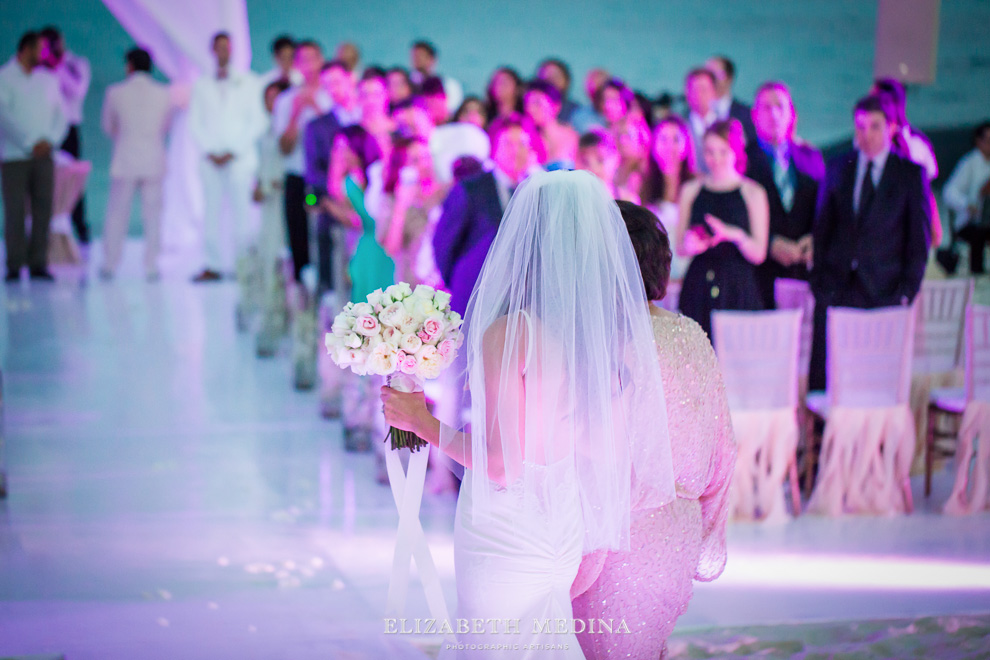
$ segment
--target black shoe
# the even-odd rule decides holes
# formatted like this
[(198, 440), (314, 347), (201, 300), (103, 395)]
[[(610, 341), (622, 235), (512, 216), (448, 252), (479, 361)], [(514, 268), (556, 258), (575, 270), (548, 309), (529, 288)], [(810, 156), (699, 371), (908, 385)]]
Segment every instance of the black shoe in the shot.
[(191, 279), (195, 283), (214, 282), (222, 280), (221, 274), (211, 269), (205, 269), (194, 277)]
[(20, 281), (20, 271), (18, 270), (8, 269), (5, 278), (5, 283), (12, 283)]
[(54, 282), (55, 278), (47, 269), (30, 269), (30, 278), (34, 280), (50, 282)]

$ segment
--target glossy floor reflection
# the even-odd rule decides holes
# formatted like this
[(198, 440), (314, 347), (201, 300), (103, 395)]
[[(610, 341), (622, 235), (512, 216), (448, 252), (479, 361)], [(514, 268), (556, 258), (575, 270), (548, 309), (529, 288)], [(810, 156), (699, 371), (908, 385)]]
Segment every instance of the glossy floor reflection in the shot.
[[(254, 358), (252, 338), (235, 332), (233, 284), (192, 285), (177, 265), (158, 284), (138, 279), (139, 254), (129, 247), (134, 268), (110, 283), (65, 277), (54, 285), (20, 284), (0, 290), (0, 364), (3, 374), (5, 460), (11, 495), (0, 506), (0, 656), (62, 653), (71, 660), (153, 658), (416, 658), (434, 640), (380, 634), (396, 517), (389, 490), (375, 483), (372, 455), (343, 452), (341, 425), (318, 417), (316, 393), (293, 392), (287, 351), (267, 361)], [(920, 513), (902, 518), (824, 520), (806, 517), (780, 527), (736, 525), (730, 529), (730, 562), (722, 580), (700, 586), (678, 630), (701, 626), (927, 615), (990, 611), (990, 515), (955, 520), (931, 513), (950, 488), (948, 472), (941, 472), (930, 505), (915, 488)], [(454, 603), (452, 536), (453, 499), (426, 495), (423, 518), (451, 608)], [(427, 616), (424, 598), (413, 589), (409, 611)]]

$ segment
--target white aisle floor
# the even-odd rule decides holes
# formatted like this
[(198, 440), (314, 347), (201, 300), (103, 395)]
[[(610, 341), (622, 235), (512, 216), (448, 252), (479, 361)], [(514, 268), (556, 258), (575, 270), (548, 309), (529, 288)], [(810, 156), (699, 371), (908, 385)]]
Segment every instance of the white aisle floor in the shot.
[[(0, 290), (0, 367), (3, 377), (3, 457), (11, 494), (0, 505), (0, 656), (63, 654), (70, 660), (237, 658), (292, 659), (425, 657), (420, 648), (434, 639), (385, 635), (382, 619), (397, 516), (388, 489), (375, 483), (373, 456), (344, 452), (340, 424), (319, 418), (316, 393), (293, 392), (288, 353), (264, 360), (254, 357), (252, 337), (235, 332), (233, 284), (192, 285), (179, 259), (156, 284), (140, 280), (138, 246), (130, 244), (126, 269), (113, 283), (66, 276), (55, 284), (20, 283)], [(807, 516), (782, 526), (732, 525), (726, 573), (716, 583), (701, 585), (679, 628), (990, 612), (990, 514), (960, 519), (934, 513), (952, 486), (948, 469), (937, 475), (933, 497), (926, 501), (915, 483), (916, 514), (904, 517), (827, 520)], [(454, 604), (452, 529), (454, 499), (426, 495), (423, 518), (450, 607)], [(413, 591), (409, 616), (428, 616), (424, 598)]]

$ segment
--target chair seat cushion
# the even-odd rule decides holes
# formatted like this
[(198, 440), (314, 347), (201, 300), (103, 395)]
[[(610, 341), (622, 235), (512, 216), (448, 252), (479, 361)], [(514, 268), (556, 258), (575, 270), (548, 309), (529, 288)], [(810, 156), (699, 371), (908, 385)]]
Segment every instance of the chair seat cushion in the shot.
[(946, 412), (961, 414), (965, 411), (966, 403), (965, 388), (938, 388), (931, 391), (930, 396), (930, 403), (937, 408)]

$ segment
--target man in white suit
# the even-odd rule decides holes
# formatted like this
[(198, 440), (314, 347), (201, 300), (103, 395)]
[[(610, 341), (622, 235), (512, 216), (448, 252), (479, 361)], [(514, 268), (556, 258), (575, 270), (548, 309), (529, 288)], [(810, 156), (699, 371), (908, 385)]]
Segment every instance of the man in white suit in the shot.
[[(204, 225), (205, 267), (193, 280), (199, 282), (220, 280), (222, 275), (233, 273), (235, 253), (245, 249), (249, 239), (249, 217), (255, 173), (258, 167), (257, 141), (266, 128), (261, 87), (254, 73), (233, 70), (230, 63), (231, 47), (229, 34), (221, 32), (213, 37), (213, 51), (217, 64), (215, 73), (200, 78), (193, 87), (189, 111), (190, 130), (202, 153), (200, 171), (204, 194)], [(224, 200), (228, 205), (228, 214), (221, 213)]]
[(145, 272), (150, 281), (159, 277), (158, 264), (163, 181), (166, 164), (165, 140), (174, 108), (169, 86), (153, 80), (150, 75), (152, 64), (150, 53), (136, 47), (126, 54), (127, 79), (107, 88), (102, 109), (101, 123), (103, 130), (114, 142), (110, 171), (111, 185), (104, 227), (104, 263), (100, 270), (101, 278), (111, 279), (119, 265), (130, 217), (134, 192), (140, 190), (145, 240)]

